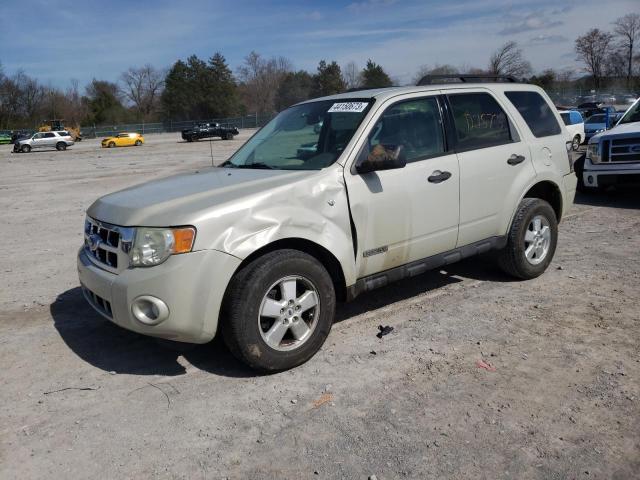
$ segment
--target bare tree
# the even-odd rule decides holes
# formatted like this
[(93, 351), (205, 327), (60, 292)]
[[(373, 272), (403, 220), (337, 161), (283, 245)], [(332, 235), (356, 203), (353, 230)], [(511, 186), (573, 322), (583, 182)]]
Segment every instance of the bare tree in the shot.
[(594, 86), (596, 89), (600, 87), (605, 65), (606, 58), (609, 51), (609, 46), (613, 37), (610, 33), (601, 31), (596, 28), (589, 31), (584, 35), (579, 37), (575, 40), (575, 48), (579, 60), (585, 63), (587, 71), (593, 76)]
[(362, 79), (361, 78), (360, 70), (357, 65), (354, 61), (349, 61), (342, 69), (342, 73), (343, 79), (347, 89), (352, 89), (360, 87)]
[(261, 114), (274, 112), (276, 95), (279, 87), (286, 74), (292, 71), (292, 66), (290, 61), (284, 57), (276, 57), (269, 59), (264, 59), (261, 55), (253, 51), (244, 59), (244, 63), (238, 69), (238, 76), (242, 84), (241, 89), (245, 97), (246, 102), (249, 109)]
[(429, 75), (454, 75), (460, 73), (460, 69), (451, 65), (445, 64), (441, 65), (436, 63), (434, 66), (424, 65), (420, 66), (417, 71), (413, 78), (413, 84), (417, 84), (424, 76)]
[(530, 63), (524, 59), (522, 50), (518, 46), (517, 42), (513, 41), (509, 41), (499, 48), (491, 55), (488, 68), (488, 73), (496, 75), (503, 75), (512, 76), (520, 78), (529, 75), (532, 71)]
[(620, 45), (626, 54), (627, 70), (626, 68), (627, 87), (631, 87), (631, 82), (633, 62), (633, 53), (635, 41), (637, 40), (640, 35), (640, 14), (635, 13), (631, 13), (619, 18), (614, 22), (614, 31), (621, 39)]
[(122, 73), (120, 80), (121, 84), (121, 90), (124, 97), (134, 105), (140, 118), (144, 120), (153, 112), (157, 105), (164, 85), (165, 72), (155, 69), (151, 64), (147, 64), (139, 68), (130, 67), (126, 72)]

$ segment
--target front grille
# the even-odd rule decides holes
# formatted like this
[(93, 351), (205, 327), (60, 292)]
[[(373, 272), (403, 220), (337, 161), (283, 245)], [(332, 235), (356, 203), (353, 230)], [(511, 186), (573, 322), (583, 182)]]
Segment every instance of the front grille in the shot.
[(111, 319), (113, 318), (112, 310), (111, 305), (109, 301), (99, 296), (87, 288), (82, 284), (82, 290), (85, 297), (90, 304), (97, 310), (104, 315)]
[(133, 239), (133, 229), (124, 227), (120, 227), (104, 223), (87, 217), (85, 224), (84, 240), (84, 246), (85, 250), (91, 259), (101, 267), (113, 273), (117, 273), (121, 269), (126, 268), (129, 249)]
[(603, 158), (606, 150), (606, 161), (619, 163), (624, 162), (640, 162), (640, 137), (630, 137), (628, 138), (623, 138), (613, 139), (609, 142), (603, 143)]

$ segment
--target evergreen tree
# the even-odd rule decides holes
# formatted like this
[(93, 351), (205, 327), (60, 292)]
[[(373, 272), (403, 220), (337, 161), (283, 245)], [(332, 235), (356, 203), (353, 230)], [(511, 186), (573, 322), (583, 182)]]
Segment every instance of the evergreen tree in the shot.
[(369, 59), (367, 62), (366, 67), (361, 71), (362, 85), (363, 88), (378, 88), (389, 87), (393, 85), (393, 83), (388, 75), (381, 66)]
[(290, 106), (310, 98), (313, 85), (313, 78), (307, 71), (301, 70), (297, 72), (290, 72), (285, 75), (278, 89), (276, 97), (276, 109), (280, 111)]
[(346, 90), (346, 86), (341, 74), (340, 66), (334, 61), (329, 64), (327, 64), (325, 60), (321, 60), (318, 66), (316, 75), (314, 75), (313, 80), (312, 97), (325, 96), (340, 93)]

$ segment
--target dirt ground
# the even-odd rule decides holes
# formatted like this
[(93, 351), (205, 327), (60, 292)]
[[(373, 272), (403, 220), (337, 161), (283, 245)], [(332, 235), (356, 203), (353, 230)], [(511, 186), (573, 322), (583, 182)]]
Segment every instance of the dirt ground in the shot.
[[(557, 256), (546, 274), (532, 281), (514, 282), (497, 271), (489, 258), (476, 258), (375, 291), (337, 309), (338, 320), (324, 348), (307, 364), (279, 375), (257, 376), (232, 358), (220, 342), (179, 350), (118, 328), (94, 313), (82, 298), (76, 278), (75, 256), (80, 243), (85, 208), (99, 195), (153, 178), (201, 168), (224, 160), (251, 132), (243, 132), (233, 141), (180, 143), (176, 134), (148, 136), (146, 146), (103, 150), (95, 140), (84, 141), (67, 151), (15, 155), (4, 145), (0, 151), (0, 391), (0, 478), (53, 478), (306, 479), (324, 478), (517, 479), (640, 479), (640, 193), (632, 191), (580, 197), (561, 225)], [(392, 334), (377, 339), (378, 324), (394, 326)], [(490, 369), (479, 368), (482, 359)]]

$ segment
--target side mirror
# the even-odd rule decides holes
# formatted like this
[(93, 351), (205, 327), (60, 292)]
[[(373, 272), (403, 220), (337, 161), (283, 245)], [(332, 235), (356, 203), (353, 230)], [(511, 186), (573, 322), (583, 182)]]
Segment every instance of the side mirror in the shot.
[(398, 145), (378, 144), (370, 150), (365, 145), (359, 156), (355, 169), (358, 173), (362, 174), (380, 170), (385, 170), (403, 168), (407, 165), (406, 156), (403, 145)]

